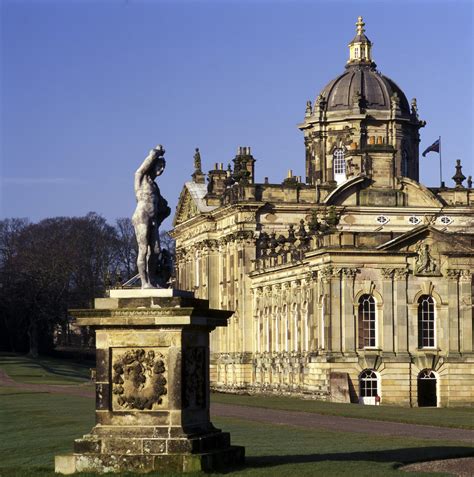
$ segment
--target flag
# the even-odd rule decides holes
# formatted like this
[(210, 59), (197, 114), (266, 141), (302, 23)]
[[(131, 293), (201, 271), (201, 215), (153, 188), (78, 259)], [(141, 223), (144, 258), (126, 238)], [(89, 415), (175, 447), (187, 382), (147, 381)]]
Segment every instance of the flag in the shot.
[(440, 140), (438, 139), (431, 145), (422, 153), (422, 156), (425, 157), (427, 153), (431, 152), (431, 151), (440, 153)]

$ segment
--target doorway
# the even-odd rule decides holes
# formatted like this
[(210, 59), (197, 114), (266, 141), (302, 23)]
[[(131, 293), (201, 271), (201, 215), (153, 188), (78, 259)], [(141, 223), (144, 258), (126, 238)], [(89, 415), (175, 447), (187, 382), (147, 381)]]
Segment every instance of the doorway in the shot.
[(418, 407), (437, 407), (437, 379), (434, 371), (428, 369), (424, 369), (419, 375), (417, 380), (418, 388)]

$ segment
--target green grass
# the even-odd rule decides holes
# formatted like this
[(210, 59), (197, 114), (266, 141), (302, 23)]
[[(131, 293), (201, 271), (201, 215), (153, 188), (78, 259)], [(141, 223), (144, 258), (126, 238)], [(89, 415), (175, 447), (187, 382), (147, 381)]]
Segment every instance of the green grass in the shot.
[[(307, 476), (396, 476), (400, 477), (444, 474), (411, 473), (407, 475), (396, 469), (401, 464), (424, 460), (473, 455), (474, 449), (465, 443), (371, 436), (365, 434), (332, 432), (318, 429), (305, 429), (220, 418), (214, 420), (215, 425), (232, 433), (233, 443), (246, 446), (247, 458), (247, 467), (228, 473), (233, 476), (286, 476), (290, 475)], [(44, 393), (24, 393), (10, 388), (13, 394), (0, 394), (0, 426), (2, 433), (0, 444), (0, 477), (53, 477), (54, 455), (71, 452), (73, 439), (88, 433), (93, 425), (93, 399)], [(161, 473), (151, 475), (169, 476)], [(203, 475), (196, 472), (190, 476)]]
[(90, 369), (93, 365), (89, 363), (79, 363), (75, 361), (41, 357), (36, 360), (23, 355), (0, 354), (0, 369), (2, 369), (14, 380), (21, 383), (40, 384), (70, 385), (87, 384), (90, 380)]
[[(307, 412), (377, 420), (470, 429), (474, 429), (474, 408), (412, 408), (389, 406), (363, 406), (352, 404), (343, 404), (301, 399), (293, 397), (236, 395), (217, 393), (212, 393), (211, 402), (232, 404), (265, 408)], [(78, 363), (73, 360), (63, 360), (55, 358), (41, 358), (37, 360), (33, 360), (25, 356), (8, 354), (2, 354), (0, 358), (0, 368), (5, 370), (14, 380), (22, 383), (75, 385), (80, 384), (85, 385), (89, 384), (90, 371), (91, 363)]]
[(355, 404), (346, 404), (300, 399), (292, 397), (245, 395), (238, 395), (219, 393), (212, 393), (210, 402), (274, 409), (308, 412), (329, 415), (333, 415), (396, 422), (431, 425), (443, 427), (474, 429), (474, 408), (412, 408), (389, 406), (363, 406)]

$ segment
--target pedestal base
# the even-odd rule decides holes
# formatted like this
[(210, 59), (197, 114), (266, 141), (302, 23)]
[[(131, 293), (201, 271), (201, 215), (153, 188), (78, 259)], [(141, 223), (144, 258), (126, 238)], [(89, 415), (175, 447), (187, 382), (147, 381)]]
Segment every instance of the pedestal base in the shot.
[[(240, 446), (231, 446), (229, 434), (218, 431), (210, 434), (188, 439), (146, 439), (142, 438), (100, 439), (91, 435), (75, 441), (75, 449), (78, 453), (55, 456), (55, 472), (67, 475), (79, 472), (110, 473), (129, 472), (146, 473), (154, 471), (167, 472), (185, 472), (227, 470), (244, 464), (245, 448)], [(143, 453), (135, 454), (137, 448), (141, 448)], [(111, 452), (102, 452), (108, 448)]]
[(209, 332), (217, 326), (225, 326), (232, 312), (217, 310), (209, 310), (207, 301), (194, 299), (189, 293), (165, 290), (119, 290), (109, 294), (110, 298), (98, 300), (94, 310), (70, 310), (79, 325), (91, 327), (96, 330), (96, 424), (90, 433), (74, 441), (74, 454), (55, 456), (55, 472), (63, 474), (73, 474), (78, 472), (107, 473), (131, 472), (146, 473), (154, 471), (183, 472), (225, 470), (244, 463), (244, 447), (230, 446), (230, 435), (215, 428), (209, 420)]

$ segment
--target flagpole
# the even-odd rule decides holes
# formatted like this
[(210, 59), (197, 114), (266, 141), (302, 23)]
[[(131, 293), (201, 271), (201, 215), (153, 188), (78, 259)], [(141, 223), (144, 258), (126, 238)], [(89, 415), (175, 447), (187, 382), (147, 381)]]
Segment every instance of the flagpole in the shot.
[(442, 176), (442, 164), (441, 147), (441, 136), (439, 136), (439, 157), (440, 175), (440, 187), (444, 186), (443, 185)]

